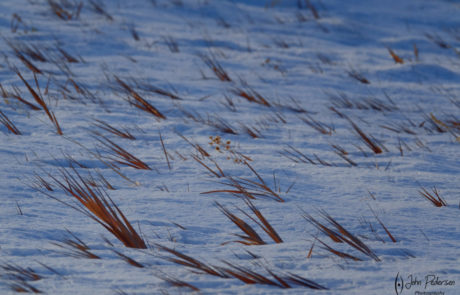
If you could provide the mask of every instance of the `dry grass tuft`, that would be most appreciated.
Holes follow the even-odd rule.
[[[296,163],[308,163],[314,165],[318,164],[314,161],[314,160],[307,156],[299,150],[288,144],[287,146],[290,149],[284,148],[283,151],[279,153],[292,161]]]
[[[22,134],[12,121],[0,110],[0,123],[1,123],[12,133],[16,135],[22,135]]]
[[[120,252],[113,249],[112,251],[120,257],[126,262],[131,265],[138,268],[144,268],[144,265],[138,262],[132,258],[127,256],[128,255],[123,254]]]
[[[50,120],[55,126],[58,135],[63,135],[63,133],[57,120],[53,112],[49,110],[49,109],[41,95],[40,89],[38,83],[38,81],[34,73],[34,79],[37,87],[38,93],[35,91],[23,77],[19,71],[20,70],[16,70],[16,73],[20,78],[28,89],[31,94],[34,98],[37,103],[38,103],[48,116]]]
[[[425,188],[421,188],[421,192],[420,190],[419,193],[433,204],[434,206],[439,207],[447,206],[447,202],[440,196],[438,191],[435,186],[432,189],[432,193],[428,192]]]
[[[243,240],[234,241],[245,245],[262,245],[266,244],[253,228],[248,224],[244,221],[235,215],[233,214],[227,209],[218,203],[216,201],[216,204],[224,215],[228,218],[246,234],[247,235],[235,235],[242,239]]]
[[[173,249],[157,244],[156,246],[162,250],[168,252],[177,258],[166,258],[167,260],[177,264],[192,268],[196,272],[203,273],[226,279],[233,278],[237,279],[246,284],[257,284],[275,286],[283,289],[292,288],[292,285],[296,285],[318,290],[326,290],[327,288],[310,280],[291,273],[285,274],[278,274],[264,266],[264,269],[269,275],[259,273],[246,267],[236,265],[226,261],[221,261],[228,266],[224,267],[208,265],[202,262]],[[273,279],[272,279],[267,276],[272,275]]]
[[[148,102],[144,99],[126,83],[120,79],[116,76],[114,76],[117,83],[135,100],[129,99],[128,98],[128,102],[132,105],[140,109],[153,115],[158,118],[162,119],[166,119],[166,118],[161,112]]]
[[[59,47],[57,48],[58,50],[66,61],[69,63],[79,63],[79,62],[76,58],[71,55],[66,51],[63,49]]]
[[[351,119],[347,118],[353,128],[360,137],[363,142],[376,154],[379,154],[383,152],[382,148],[379,145],[375,139],[371,136],[366,135],[357,125],[357,124],[352,121]]]
[[[89,0],[91,7],[95,13],[105,16],[107,20],[112,21],[113,21],[113,17],[106,11],[102,4],[93,0]]]
[[[260,94],[249,86],[246,86],[246,89],[244,89],[236,87],[232,89],[232,93],[241,97],[244,98],[250,102],[252,102],[263,105],[271,108],[271,104]]]
[[[235,241],[247,245],[261,245],[266,244],[251,226],[224,207],[216,202],[216,204],[224,215],[226,216],[246,234],[246,236],[236,235],[244,240],[242,241]],[[240,209],[239,209],[244,215],[250,219],[255,223],[276,243],[283,243],[283,241],[276,231],[266,219],[262,214],[249,199],[245,199],[245,203],[257,218],[258,220],[251,216],[247,213]]]
[[[394,59],[395,63],[403,64],[404,62],[404,60],[395,53],[391,48],[387,48],[389,52],[389,53],[392,57]]]
[[[343,226],[324,211],[320,211],[320,213],[325,220],[329,223],[329,227],[320,222],[314,218],[310,215],[305,213],[304,218],[313,225],[321,232],[325,234],[334,242],[339,243],[343,243],[347,244],[365,255],[373,259],[378,262],[382,260],[366,245],[359,238],[348,231]],[[340,257],[345,258],[351,259],[357,261],[362,260],[359,258],[354,256],[334,249],[323,242],[321,240],[317,239],[328,251]]]
[[[177,132],[176,133],[189,144],[203,157],[210,157],[210,154],[202,147],[197,143],[194,143],[192,142],[187,138],[183,135]]]
[[[246,161],[242,161],[254,174],[258,180],[252,180],[245,178],[226,176],[225,179],[227,181],[220,182],[224,185],[231,187],[233,189],[226,189],[203,192],[200,194],[225,193],[229,193],[235,196],[250,199],[256,199],[256,197],[264,197],[269,198],[275,200],[279,202],[284,202],[284,200],[275,190],[271,189],[253,167]]]
[[[61,200],[47,193],[43,192],[46,195],[84,214],[101,225],[113,235],[127,247],[146,249],[147,247],[143,239],[135,230],[122,212],[107,194],[104,190],[92,187],[73,167],[73,176],[69,171],[64,169],[60,169],[60,180],[56,177],[48,175],[54,180],[55,184],[59,187],[68,195],[74,198],[78,203],[75,205]]]
[[[38,274],[31,268],[24,268],[17,265],[9,264],[5,264],[0,266],[4,270],[6,274],[4,276],[11,281],[8,284],[12,291],[20,293],[43,293],[40,290],[32,286],[29,282],[37,281],[43,278]]]
[[[332,135],[333,131],[334,133],[334,128],[318,121],[317,121],[307,114],[306,113],[305,117],[299,117],[301,120],[315,130],[322,134],[327,135]]]
[[[386,233],[393,243],[396,243],[397,241],[396,239],[391,233],[381,220],[377,215],[373,209],[369,206],[374,216],[379,223],[382,227]],[[372,194],[371,195],[372,197]],[[375,197],[374,198],[375,200]]]
[[[96,123],[94,123],[94,126],[118,136],[122,138],[133,140],[137,139],[126,129],[121,130],[121,129],[116,128],[107,123],[103,121],[95,119]]]
[[[253,213],[258,219],[260,223],[255,220],[255,219],[250,217],[249,215],[245,213],[245,215],[252,219],[253,221],[257,223],[262,230],[276,243],[283,243],[283,241],[276,231],[275,230],[262,214],[249,199],[245,199],[245,201],[246,205],[250,208]]]
[[[184,281],[174,277],[167,275],[163,274],[159,275],[160,274],[155,274],[155,276],[170,284],[171,286],[176,287],[183,288],[187,288],[195,292],[200,292],[200,289]]]
[[[112,156],[106,157],[110,160],[120,164],[132,167],[136,169],[151,170],[151,168],[144,162],[127,151],[106,137],[102,135],[97,132],[92,132],[98,137],[94,138],[105,147],[107,152]]]
[[[353,69],[352,69],[348,71],[347,72],[350,77],[351,77],[364,84],[370,84],[370,81],[361,73]]]
[[[220,270],[220,269],[202,262],[196,259],[186,255],[176,250],[158,244],[154,244],[160,249],[169,253],[173,255],[178,258],[166,258],[167,260],[177,264],[189,267],[201,273],[205,273],[211,275],[223,278],[228,278],[230,277]]]
[[[72,237],[73,238],[68,238],[64,240],[60,243],[51,243],[56,246],[57,246],[66,250],[65,255],[72,257],[78,258],[99,259],[101,258],[97,255],[93,254],[90,250],[91,250],[85,243],[74,234],[72,232],[68,231],[68,232]]]
[[[216,167],[217,170],[215,170],[211,168],[202,161],[198,156],[194,155],[192,155],[192,158],[201,165],[214,175],[215,177],[219,178],[224,177],[226,176],[224,172],[217,163],[216,161],[210,158],[208,158]]]
[[[225,82],[229,82],[232,81],[231,79],[221,65],[213,55],[208,56],[209,55],[204,55],[204,54],[200,56],[203,61],[214,73],[218,79]]]
[[[62,20],[67,21],[74,19],[78,19],[80,13],[83,6],[83,2],[78,3],[74,2],[66,1],[62,0],[58,1],[54,0],[48,0],[48,3],[52,12],[59,18]]]

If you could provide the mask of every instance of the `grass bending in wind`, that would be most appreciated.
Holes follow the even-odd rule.
[[[122,212],[105,191],[97,187],[93,187],[73,168],[73,174],[64,169],[60,169],[60,179],[50,175],[54,182],[59,187],[68,195],[78,201],[76,205],[68,202],[63,201],[45,192],[41,192],[48,196],[84,214],[101,225],[127,247],[145,249],[147,248],[145,241],[136,231]]]

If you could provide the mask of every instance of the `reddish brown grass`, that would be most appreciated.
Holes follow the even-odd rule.
[[[434,206],[439,207],[447,206],[447,202],[440,196],[438,191],[435,186],[432,189],[432,193],[428,192],[425,188],[421,188],[421,192],[420,190],[419,193],[433,204]]]
[[[51,243],[56,246],[57,246],[66,250],[65,255],[72,257],[78,258],[99,259],[100,259],[100,257],[91,252],[89,246],[88,246],[80,239],[74,234],[72,232],[68,231],[67,231],[71,236],[73,238],[69,238],[65,239],[60,243]]]
[[[395,53],[391,48],[387,48],[389,52],[389,53],[393,59],[394,59],[395,63],[403,64],[404,62],[404,60]]]
[[[347,72],[350,77],[351,77],[364,84],[370,84],[370,82],[364,75],[353,69],[348,71]]]
[[[159,275],[160,274],[155,274],[155,276],[170,284],[172,286],[182,288],[187,288],[191,290],[196,292],[200,292],[200,289],[196,287],[191,284],[179,279],[178,278],[163,274]]]
[[[79,61],[74,57],[67,52],[63,49],[58,47],[57,49],[68,63],[79,63]]]
[[[252,270],[246,267],[241,266],[225,261],[221,261],[228,266],[224,267],[208,265],[196,259],[186,255],[176,250],[160,245],[156,244],[157,247],[164,251],[168,252],[177,258],[164,258],[169,261],[191,268],[196,272],[203,273],[226,279],[233,278],[237,279],[246,284],[257,284],[275,286],[283,289],[292,288],[292,285],[296,285],[319,290],[326,290],[327,288],[315,282],[292,273],[284,274],[278,274],[264,266],[264,270],[274,278],[270,279],[267,275]]]
[[[130,99],[128,101],[130,104],[140,109],[153,115],[158,118],[162,119],[166,119],[166,118],[161,112],[148,102],[144,99],[126,83],[120,79],[116,76],[114,76],[114,77],[117,82],[134,100]]]
[[[321,232],[327,235],[333,241],[337,243],[344,243],[348,245],[376,261],[381,261],[379,257],[366,245],[356,236],[351,233],[347,230],[338,222],[329,215],[324,211],[320,211],[320,213],[325,220],[329,223],[330,227],[327,226],[317,220],[310,215],[305,213],[304,216],[305,219],[312,224]],[[330,247],[323,242],[321,240],[317,239],[328,251],[334,254],[343,258],[349,258],[355,260],[362,260],[356,257],[336,250]]]
[[[366,135],[352,120],[348,118],[348,120],[352,126],[353,128],[360,137],[363,142],[376,154],[379,154],[383,152],[382,148],[379,146],[375,139]]]
[[[22,135],[22,134],[12,121],[0,110],[0,123],[1,123],[12,133],[16,135]]]
[[[201,273],[205,273],[211,275],[223,278],[228,278],[229,276],[227,275],[218,268],[207,264],[196,259],[186,255],[176,250],[157,244],[155,244],[158,248],[169,253],[173,255],[178,258],[166,258],[167,260],[183,266],[189,267]]]
[[[104,146],[107,150],[106,151],[112,156],[108,156],[107,158],[117,163],[131,167],[137,169],[151,170],[151,168],[144,162],[127,151],[106,137],[96,132],[92,132],[97,136],[96,140]]]
[[[200,56],[204,63],[212,70],[219,80],[226,82],[228,82],[232,81],[230,77],[229,77],[227,73],[213,55],[208,56],[206,55],[202,55]]]
[[[208,158],[216,167],[217,170],[215,170],[211,168],[202,161],[198,156],[194,155],[192,155],[192,158],[201,165],[214,175],[214,176],[218,178],[225,177],[225,174],[216,161],[210,158]]]
[[[216,201],[216,204],[224,215],[227,217],[236,225],[247,235],[244,236],[240,235],[236,235],[244,240],[234,241],[246,245],[261,245],[266,244],[252,227],[247,223],[240,218],[233,214],[227,209],[218,203]],[[239,209],[244,215],[250,219],[255,223],[276,243],[282,243],[283,241],[276,231],[266,219],[262,214],[249,199],[245,199],[246,204],[256,217],[256,218],[251,216],[243,210]]]
[[[77,206],[61,200],[47,193],[42,192],[48,196],[84,214],[101,225],[113,235],[127,247],[145,249],[147,247],[142,237],[135,230],[122,212],[107,194],[104,190],[92,187],[75,169],[72,169],[74,176],[68,170],[60,169],[60,179],[50,175],[54,182],[59,187],[68,195],[72,197],[77,201]]]
[[[253,228],[248,224],[244,221],[235,215],[233,214],[227,209],[218,203],[216,201],[216,204],[224,215],[228,218],[247,235],[242,235],[236,234],[236,237],[237,236],[243,240],[234,241],[245,245],[262,245],[266,244]]]
[[[379,223],[382,227],[386,233],[393,243],[395,243],[398,241],[395,238],[388,229],[377,215],[373,209],[369,206],[374,216]]]
[[[232,93],[246,99],[247,101],[252,102],[263,105],[269,107],[271,107],[271,105],[266,98],[265,98],[255,90],[248,86],[246,86],[246,89],[236,87],[232,89]]]
[[[275,200],[279,202],[284,202],[284,200],[280,195],[270,188],[251,165],[246,161],[242,161],[256,176],[258,180],[252,180],[244,178],[235,178],[230,176],[226,176],[225,179],[227,181],[220,182],[224,185],[231,187],[233,189],[225,189],[203,192],[200,194],[223,193],[229,193],[235,196],[251,199],[256,199],[256,197],[266,197]]]
[[[4,264],[0,266],[4,270],[5,274],[2,274],[2,277],[6,278],[11,282],[7,282],[11,290],[15,292],[22,293],[41,293],[43,292],[33,286],[29,283],[30,281],[34,282],[43,279],[43,277],[35,272],[31,267],[24,268],[20,266],[11,264]]]
[[[94,123],[94,126],[118,136],[122,138],[133,140],[137,139],[126,129],[120,130],[122,129],[116,128],[105,122],[101,120],[97,120],[96,118],[96,123]]]
[[[113,249],[112,251],[116,254],[126,262],[131,265],[138,268],[144,268],[144,265],[138,262],[132,258],[120,252]]]
[[[332,135],[332,133],[334,130],[334,128],[318,121],[317,121],[307,114],[306,113],[305,117],[299,117],[301,120],[315,130],[322,134],[327,135]]]
[[[40,90],[36,76],[34,75],[35,82],[37,87],[38,93],[35,91],[23,77],[19,71],[20,70],[16,70],[17,75],[18,75],[28,89],[31,94],[34,98],[35,100],[42,108],[48,116],[50,120],[55,126],[58,135],[63,135],[63,133],[57,120],[53,112],[50,111],[43,98],[40,93]]]

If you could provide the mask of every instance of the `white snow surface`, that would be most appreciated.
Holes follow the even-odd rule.
[[[19,287],[49,294],[394,294],[397,274],[407,283],[411,274],[422,283],[402,290],[402,294],[412,294],[416,291],[460,294],[460,175],[460,2],[453,0],[353,0],[268,1],[218,0],[138,0],[124,1],[4,0],[0,2],[0,95],[0,110],[22,134],[11,133],[3,122],[0,126],[0,294],[15,294]],[[56,184],[63,181],[63,173],[94,180],[101,191],[105,191],[148,245],[147,250],[127,247],[99,223],[77,210],[79,202]],[[177,257],[160,247],[173,249],[213,266],[230,269],[229,264],[256,272],[281,285],[268,271],[282,276],[299,275],[328,289],[316,290],[290,282],[291,288],[262,284],[247,284],[234,277],[224,278],[203,273],[170,260]],[[276,243],[249,216],[256,218],[244,201],[245,195],[218,191],[238,189],[224,184],[244,180],[265,184],[285,202],[254,193],[253,202],[284,242]],[[346,243],[337,243],[307,220],[309,216],[341,235],[322,215],[326,213],[375,253],[376,260]],[[107,146],[102,145],[104,136],[147,164],[152,170],[137,169],[115,162]],[[219,208],[217,202],[251,226],[267,244],[247,245],[238,242],[244,234]],[[16,69],[43,99],[63,130],[61,136],[42,107],[35,111],[16,97],[38,106]],[[165,116],[165,120],[133,106],[134,96],[117,82],[117,77]],[[78,237],[100,260],[74,256],[79,250],[59,247],[74,236]],[[448,206],[436,207],[419,193],[424,189],[432,194],[434,186]],[[136,140],[125,139],[101,128],[96,119],[132,134]],[[226,72],[230,81],[221,81],[205,62],[207,57]],[[352,122],[383,151],[375,154],[353,128]],[[456,285],[425,286],[426,275],[435,275]],[[242,91],[266,99],[268,106],[237,95]],[[163,278],[179,279],[197,288],[178,287]],[[328,250],[326,246],[360,259],[341,258]],[[138,261],[142,268],[127,263],[117,252]],[[24,278],[25,268],[34,271],[40,279]],[[21,60],[20,54],[38,70],[35,83],[31,66]],[[225,177],[216,177],[200,161],[220,176],[216,163]],[[220,137],[219,151],[211,139]],[[397,64],[389,49],[404,62]],[[46,61],[30,53],[41,52]],[[76,59],[70,63],[64,52]],[[364,84],[352,75],[367,79]],[[343,156],[334,146],[347,152]],[[396,241],[392,241],[381,222]],[[174,100],[162,90],[179,98]],[[42,183],[50,183],[51,192]],[[115,189],[108,189],[104,179]]]

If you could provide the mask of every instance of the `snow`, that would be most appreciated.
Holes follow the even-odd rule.
[[[424,283],[402,292],[440,292],[456,295],[460,290],[459,246],[460,100],[460,5],[458,1],[396,0],[226,1],[186,0],[78,1],[6,0],[0,2],[0,84],[0,110],[23,135],[15,135],[0,123],[0,294],[15,294],[14,286],[32,287],[49,294],[176,294],[195,292],[191,288],[173,286],[162,278],[177,278],[198,288],[202,294],[395,294],[395,279],[398,273],[406,281],[411,273]],[[56,180],[63,181],[63,171],[97,181],[149,246],[145,249],[129,248],[98,223],[68,205],[78,206],[77,200],[58,187]],[[328,288],[320,291],[293,284],[290,289],[209,275],[171,261],[175,256],[161,247],[171,248],[212,266],[228,267],[225,262],[250,269],[275,280],[266,269],[280,275],[296,274]],[[259,226],[238,209],[254,217],[243,199],[222,191],[232,189],[224,183],[244,179],[265,184],[285,202],[278,202],[270,194],[251,200],[284,241],[276,244]],[[323,210],[377,254],[379,262],[344,243],[336,243],[306,219],[308,215],[332,229],[332,224],[322,217]],[[244,233],[221,212],[217,202],[252,226],[267,244],[250,246],[235,242]],[[152,170],[143,170],[116,163],[102,137],[106,137],[148,165]],[[99,259],[72,257],[62,246],[66,239],[76,240],[69,232],[86,244]],[[15,69],[43,99],[62,129],[62,137],[44,110],[33,110],[14,96],[39,106]],[[161,119],[132,105],[135,96],[118,82],[116,76],[167,118]],[[133,135],[136,140],[124,139],[98,127],[96,119]],[[448,206],[436,207],[419,193],[424,189],[433,194],[434,186]],[[41,279],[25,280],[7,265],[32,269]],[[426,275],[457,282],[452,286],[424,286]],[[224,70],[232,81],[221,81],[205,62],[206,57]],[[353,123],[383,150],[375,154],[353,128]],[[43,73],[36,75],[39,91],[31,69],[16,55],[14,48]],[[362,260],[344,259],[328,251],[320,242]],[[51,9],[56,4],[72,16],[69,20],[60,19]],[[40,61],[26,54],[26,47],[41,52],[48,61]],[[145,266],[140,268],[127,263],[117,252]],[[237,94],[243,91],[260,101],[251,102]],[[204,165],[219,174],[216,162],[226,177],[216,177]],[[37,177],[52,185],[53,191],[46,190]],[[405,63],[395,63],[389,48]],[[103,188],[105,178],[116,190]],[[395,244],[378,220],[380,220],[396,240]],[[76,59],[71,64],[60,49]],[[308,2],[318,11],[319,19],[315,18]],[[346,150],[343,158],[334,146]],[[245,128],[259,135],[254,139]],[[198,149],[204,149],[210,156],[203,156]],[[163,90],[181,99],[172,99]],[[235,134],[222,129],[229,126]],[[270,106],[260,102],[262,96]],[[367,79],[365,84],[354,78]]]

